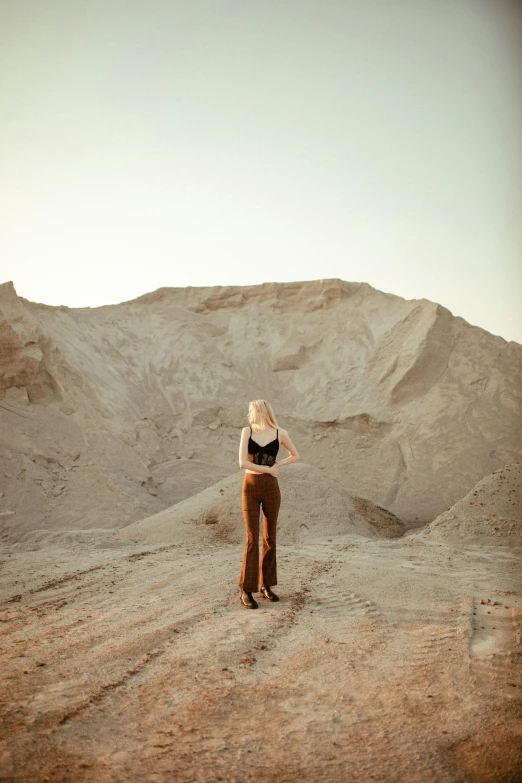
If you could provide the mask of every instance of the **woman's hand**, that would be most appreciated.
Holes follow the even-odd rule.
[[[270,469],[270,475],[272,475],[275,477],[277,477],[278,473],[278,467],[276,466],[272,466]]]

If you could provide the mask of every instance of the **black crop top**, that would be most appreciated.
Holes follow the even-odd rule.
[[[249,461],[259,465],[273,466],[275,463],[279,448],[278,431],[275,439],[264,446],[262,446],[254,441],[251,436],[252,430],[250,426],[250,436],[248,444],[248,453],[247,457]]]

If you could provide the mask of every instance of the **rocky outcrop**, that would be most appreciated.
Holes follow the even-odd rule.
[[[11,282],[0,286],[0,400],[11,397],[18,400],[26,397],[29,402],[42,405],[60,402],[62,398],[60,385],[53,371],[60,359],[53,351],[52,339],[41,330],[37,320],[27,313]]]

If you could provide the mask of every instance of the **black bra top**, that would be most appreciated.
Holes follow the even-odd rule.
[[[255,464],[259,464],[273,466],[276,460],[277,454],[279,450],[278,429],[276,430],[277,434],[275,439],[266,445],[262,446],[252,439],[251,433],[248,444],[248,460]],[[252,430],[250,426],[250,434]]]

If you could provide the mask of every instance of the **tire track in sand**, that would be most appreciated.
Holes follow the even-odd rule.
[[[473,684],[478,691],[494,695],[502,694],[512,699],[522,700],[522,613],[510,604],[487,598],[474,598],[473,603],[473,610],[471,619],[469,641],[469,652],[470,670]]]

